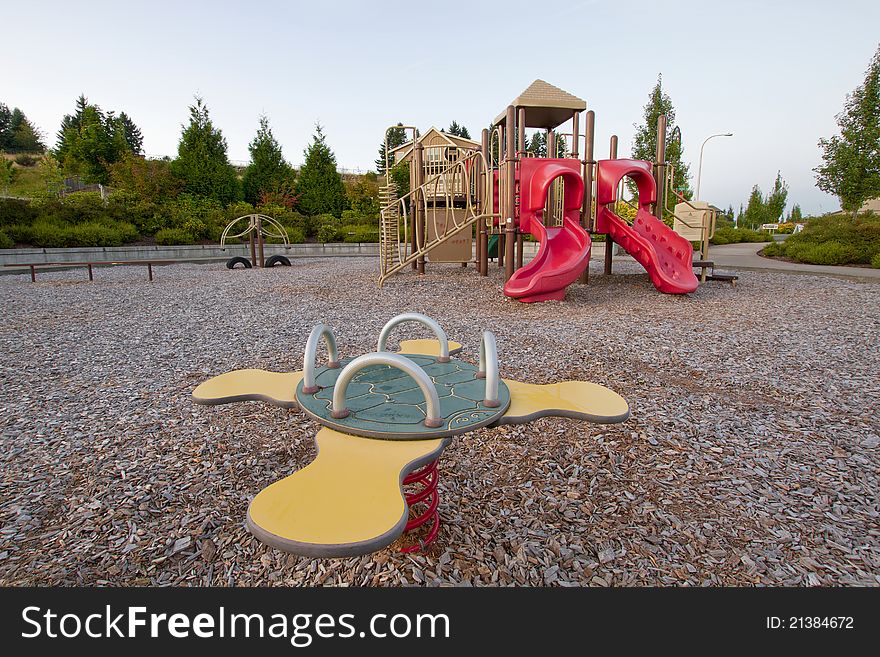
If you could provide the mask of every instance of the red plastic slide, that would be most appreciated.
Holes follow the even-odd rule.
[[[654,285],[659,291],[669,294],[686,294],[696,291],[699,281],[693,271],[692,258],[693,249],[690,242],[679,235],[647,210],[647,206],[656,201],[656,189],[649,162],[633,160],[602,160],[598,166],[597,200],[599,207],[597,218],[597,232],[607,233],[646,269]],[[632,225],[628,224],[605,205],[615,201],[617,186],[623,176],[630,176],[636,183],[639,190],[639,209]]]
[[[547,159],[529,158],[522,160],[520,174],[520,230],[531,234],[540,241],[539,249],[534,259],[514,273],[504,286],[504,294],[523,302],[535,302],[564,299],[567,286],[576,280],[586,268],[590,255],[591,242],[588,233],[580,226],[579,216],[584,190],[579,161],[571,159]],[[541,217],[551,183],[558,177],[564,178],[563,226],[546,228]]]

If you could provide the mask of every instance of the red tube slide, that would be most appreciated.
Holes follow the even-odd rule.
[[[533,260],[515,272],[504,286],[504,294],[525,303],[563,299],[568,286],[576,280],[586,268],[590,257],[591,241],[587,232],[580,226],[579,216],[584,190],[579,161],[572,159],[547,159],[530,158],[522,160],[520,172],[520,231],[531,234],[540,241],[539,249]],[[551,183],[560,176],[564,179],[563,224],[558,227],[544,227],[542,215]]]

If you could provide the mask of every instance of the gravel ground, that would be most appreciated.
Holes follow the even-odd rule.
[[[0,583],[8,585],[795,585],[880,585],[878,366],[880,286],[832,278],[745,272],[737,288],[710,282],[688,298],[659,295],[636,264],[616,264],[616,275],[571,288],[567,301],[523,306],[502,297],[497,267],[486,280],[459,266],[436,266],[424,278],[407,271],[377,290],[375,259],[313,259],[286,269],[230,271],[217,264],[159,267],[151,285],[140,268],[99,269],[90,285],[81,270],[41,273],[35,285],[25,276],[0,276],[3,316],[0,325],[0,459]],[[300,369],[303,345],[311,326],[321,319],[333,325],[344,355],[370,351],[386,319],[405,311],[426,312],[467,347],[463,357],[474,361],[482,328],[496,332],[504,376],[532,382],[583,379],[609,386],[630,401],[633,417],[623,424],[604,426],[550,418],[520,426],[481,430],[456,439],[441,459],[442,531],[426,555],[404,555],[391,548],[360,558],[321,561],[288,555],[259,544],[243,527],[248,500],[265,486],[314,459],[315,424],[300,412],[251,403],[206,408],[191,404],[189,393],[201,380],[235,368]],[[393,339],[427,335],[417,326],[398,329]]]

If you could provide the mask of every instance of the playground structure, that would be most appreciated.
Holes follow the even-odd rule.
[[[456,258],[464,264],[474,259],[479,275],[488,276],[490,249],[497,249],[497,263],[504,271],[504,294],[525,303],[563,299],[569,284],[588,281],[592,233],[605,235],[605,274],[611,274],[614,243],[619,245],[645,268],[658,291],[675,295],[693,292],[699,284],[693,267],[702,268],[701,279],[707,281],[708,243],[715,224],[715,209],[707,204],[693,204],[680,196],[675,208],[667,207],[668,199],[674,196],[672,166],[666,162],[666,116],[658,117],[656,162],[617,158],[617,136],[612,136],[609,160],[594,160],[595,112],[587,110],[585,135],[580,134],[580,113],[586,110],[586,102],[541,80],[536,80],[482,131],[479,148],[456,145],[453,158],[435,155],[436,143],[424,143],[413,126],[392,126],[411,131],[413,139],[405,145],[410,168],[410,191],[398,198],[391,176],[391,162],[386,160],[386,180],[380,194],[380,285],[407,266],[423,274],[428,261],[456,261],[436,254],[454,240],[462,244]],[[556,128],[570,121],[572,128],[570,157],[536,157],[526,150],[526,128],[544,130],[548,156],[557,154]],[[523,266],[523,239],[528,234],[540,243],[533,260]],[[632,203],[624,199],[622,191],[626,178],[634,183],[639,193]],[[693,263],[693,236],[701,243],[701,261]],[[631,206],[633,221],[627,221],[617,212],[624,205]],[[664,210],[675,218],[672,229],[663,222]],[[581,136],[584,143],[583,160],[580,155]],[[439,171],[436,162],[448,162]]]
[[[250,501],[246,526],[261,541],[276,548],[306,556],[335,557],[362,555],[386,547],[407,531],[423,527],[421,539],[402,548],[405,553],[424,549],[436,539],[440,528],[439,457],[454,437],[482,427],[524,423],[539,417],[554,415],[601,423],[624,422],[630,415],[625,399],[603,386],[581,381],[536,385],[501,378],[495,337],[489,330],[482,333],[477,366],[458,357],[463,346],[450,340],[436,321],[414,312],[392,318],[380,332],[376,351],[354,358],[341,358],[332,329],[323,323],[315,325],[305,345],[303,371],[283,373],[249,369],[224,373],[201,384],[191,393],[194,403],[212,405],[243,401],[261,401],[285,408],[299,408],[323,426],[316,435],[317,458],[304,468],[268,486]],[[397,354],[387,351],[388,337],[403,323],[419,323],[431,329],[434,339],[402,340]],[[322,341],[326,344],[328,363],[318,367],[317,350]]]
[[[286,229],[275,219],[267,215],[256,213],[239,217],[229,222],[221,234],[220,245],[221,249],[225,250],[227,239],[236,239],[248,236],[250,259],[239,256],[232,257],[226,263],[227,268],[232,269],[238,264],[242,264],[245,268],[260,267],[273,267],[277,265],[290,266],[290,260],[284,256],[276,255],[264,258],[264,248],[265,238],[274,238],[281,239],[286,249],[290,248],[289,238]],[[236,233],[232,233],[234,227],[242,222],[246,222],[245,228]]]

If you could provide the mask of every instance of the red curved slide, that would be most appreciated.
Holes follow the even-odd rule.
[[[645,268],[657,290],[669,294],[687,294],[695,291],[698,286],[698,280],[693,270],[692,259],[693,248],[690,242],[676,233],[669,227],[643,208],[638,209],[636,218],[632,225],[628,224],[607,207],[601,207],[600,212],[607,223],[608,232],[614,240],[640,263]]]
[[[579,213],[583,197],[583,180],[580,174],[580,162],[572,159],[544,159],[531,158],[522,160],[520,174],[520,230],[531,234],[540,241],[539,249],[533,260],[515,272],[504,286],[504,294],[525,303],[564,299],[567,286],[576,280],[586,268],[590,257],[591,240],[587,232],[579,224]],[[558,176],[564,179],[564,218],[562,227],[544,227],[541,217],[550,185]]]

